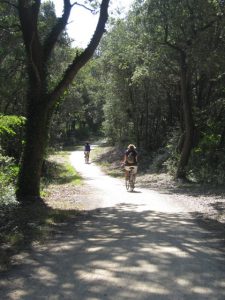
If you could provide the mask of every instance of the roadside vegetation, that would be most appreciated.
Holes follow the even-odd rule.
[[[49,159],[45,161],[42,179],[42,187],[41,194],[44,199],[43,203],[37,202],[30,206],[22,206],[16,201],[14,192],[15,184],[11,184],[12,174],[4,172],[4,180],[5,186],[11,186],[0,195],[0,270],[7,269],[11,256],[16,253],[31,246],[35,242],[43,242],[57,230],[57,226],[66,220],[68,222],[72,218],[79,214],[79,207],[74,203],[69,202],[71,196],[77,193],[79,188],[82,184],[82,178],[76,172],[69,162],[69,152],[65,151],[61,151],[49,155]],[[1,185],[3,180],[1,176]]]
[[[144,151],[140,150],[138,153],[138,167],[137,186],[145,188],[154,189],[158,191],[170,192],[176,194],[176,193],[199,196],[200,197],[205,195],[218,197],[218,201],[225,196],[225,188],[224,184],[216,184],[200,183],[193,181],[189,181],[177,180],[169,171],[167,167],[169,158],[162,153],[158,152],[151,156]],[[122,161],[125,148],[116,146],[99,145],[91,155],[91,159],[107,174],[111,176],[123,179],[124,177],[124,171],[121,167],[121,161]]]

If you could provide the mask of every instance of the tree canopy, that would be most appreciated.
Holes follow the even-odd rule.
[[[29,203],[40,198],[40,180],[43,162],[48,146],[55,147],[75,144],[92,136],[104,136],[111,144],[124,146],[131,142],[136,144],[140,150],[149,153],[149,157],[156,153],[163,153],[162,169],[172,173],[176,178],[193,180],[201,182],[224,183],[225,139],[225,90],[224,86],[225,66],[225,2],[217,0],[165,0],[136,0],[128,14],[122,18],[110,18],[109,25],[105,26],[108,16],[109,0],[104,0],[100,3],[89,1],[78,3],[93,10],[99,10],[99,21],[92,38],[86,49],[75,47],[65,29],[71,10],[76,8],[77,2],[63,0],[64,9],[61,17],[56,16],[53,2],[49,1],[8,0],[0,2],[0,124],[1,154],[15,158],[16,163],[20,162],[17,190],[17,197],[23,203]]]

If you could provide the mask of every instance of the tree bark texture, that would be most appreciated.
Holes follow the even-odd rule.
[[[20,170],[18,181],[18,186],[17,195],[18,199],[22,202],[32,202],[40,198],[40,185],[41,171],[44,157],[47,145],[48,139],[49,126],[51,118],[51,113],[49,108],[45,104],[41,103],[35,103],[37,104],[30,103],[30,107],[28,109],[28,113],[26,130],[25,143],[23,155]]]

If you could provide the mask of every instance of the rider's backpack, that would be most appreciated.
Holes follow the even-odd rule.
[[[127,157],[127,161],[130,165],[131,164],[135,163],[135,155],[133,151],[132,151],[128,153]]]

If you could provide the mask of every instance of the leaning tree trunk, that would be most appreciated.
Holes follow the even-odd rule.
[[[184,141],[182,146],[180,158],[176,174],[176,178],[181,179],[186,179],[186,170],[193,145],[194,126],[192,113],[191,100],[190,81],[189,74],[186,62],[186,56],[184,52],[181,52],[181,97],[183,109],[184,125]]]

